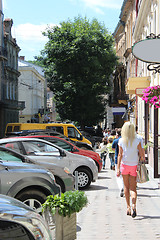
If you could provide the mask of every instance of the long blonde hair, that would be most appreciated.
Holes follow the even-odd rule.
[[[125,122],[122,128],[121,135],[124,142],[128,147],[128,145],[129,141],[132,146],[133,141],[135,138],[135,127],[133,123],[129,122]]]

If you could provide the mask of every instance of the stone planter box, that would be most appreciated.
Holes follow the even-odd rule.
[[[64,217],[58,214],[58,209],[56,212],[54,216],[52,216],[48,210],[45,210],[44,215],[45,219],[48,223],[52,234],[53,239],[58,240],[75,240],[76,238],[76,213],[73,213],[69,218],[68,216]]]

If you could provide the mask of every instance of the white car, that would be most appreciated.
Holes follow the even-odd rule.
[[[54,163],[58,165],[63,167],[67,167],[74,176],[76,170],[78,173],[78,185],[79,189],[86,189],[91,183],[92,182],[96,181],[98,177],[98,171],[97,167],[95,163],[91,158],[79,155],[76,155],[68,152],[61,148],[56,145],[44,140],[40,139],[18,137],[14,138],[8,138],[0,139],[0,145],[4,147],[10,148],[24,155],[28,155],[30,159],[33,159],[37,164],[41,162],[47,162]]]

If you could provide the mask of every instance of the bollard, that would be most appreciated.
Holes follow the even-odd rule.
[[[78,171],[75,171],[75,190],[78,190]]]

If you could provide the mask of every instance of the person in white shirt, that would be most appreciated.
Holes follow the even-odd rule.
[[[133,124],[129,122],[125,122],[122,128],[121,137],[121,138],[118,143],[119,147],[118,161],[117,168],[117,176],[121,176],[119,175],[122,174],[124,185],[124,192],[126,200],[127,206],[127,215],[131,215],[130,199],[130,195],[131,193],[132,205],[132,218],[136,217],[137,214],[136,209],[136,205],[137,193],[136,189],[137,181],[136,183],[137,171],[137,167],[139,159],[138,153],[138,151],[142,161],[144,161],[144,156],[141,144],[140,139],[137,138],[134,124]]]

